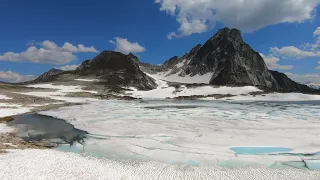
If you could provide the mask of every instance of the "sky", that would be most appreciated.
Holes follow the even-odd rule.
[[[104,50],[114,50],[127,54],[131,52],[137,55],[141,61],[159,65],[173,56],[181,56],[198,44],[203,44],[219,30],[224,27],[237,28],[242,31],[244,40],[263,57],[267,65],[271,69],[283,72],[298,82],[311,82],[320,83],[320,0],[208,0],[104,0],[79,1],[71,0],[58,0],[52,1],[34,0],[30,1],[20,0],[3,0],[0,7],[0,21],[2,25],[0,29],[0,81],[15,82],[30,80],[52,68],[59,68],[65,70],[73,70],[83,61],[94,57]]]

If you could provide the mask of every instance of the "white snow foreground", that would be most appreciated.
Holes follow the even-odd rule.
[[[216,167],[193,167],[185,165],[175,165],[153,162],[145,162],[115,161],[104,159],[96,159],[91,157],[87,157],[72,153],[65,153],[53,150],[13,150],[9,153],[0,155],[0,180],[19,180],[23,179],[27,180],[31,179],[36,180],[61,180],[78,179],[87,180],[100,179],[111,180],[130,179],[134,180],[138,179],[153,180],[163,179],[168,180],[194,179],[213,180],[211,179],[220,180],[230,179],[245,180],[306,180],[315,180],[320,178],[320,171],[305,171],[292,168],[286,169],[249,168],[233,169],[227,169]]]
[[[40,113],[42,114],[64,119],[79,129],[87,131],[91,134],[86,141],[85,153],[114,158],[123,158],[162,161],[169,163],[200,165],[218,165],[222,163],[239,161],[249,164],[255,164],[270,167],[276,162],[301,161],[300,156],[279,155],[275,156],[261,155],[237,155],[229,148],[236,147],[283,147],[292,149],[291,153],[315,153],[319,151],[318,142],[320,138],[320,126],[318,117],[320,117],[320,106],[277,104],[260,103],[248,104],[213,101],[185,101],[181,102],[159,101],[149,101],[141,103],[137,101],[102,101],[89,104],[58,109]]]

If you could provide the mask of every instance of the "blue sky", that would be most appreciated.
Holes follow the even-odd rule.
[[[20,81],[33,77],[28,75],[36,76],[54,67],[59,67],[67,69],[73,68],[85,60],[92,58],[104,50],[116,50],[125,53],[131,51],[140,57],[141,61],[158,64],[176,55],[180,56],[199,43],[203,44],[208,39],[214,35],[217,30],[225,26],[238,28],[243,31],[244,40],[263,56],[269,68],[285,72],[297,81],[320,81],[320,28],[316,30],[320,25],[319,6],[320,0],[303,0],[299,1],[285,0],[278,2],[278,0],[262,0],[258,3],[254,0],[206,0],[197,2],[190,0],[107,0],[77,1],[73,0],[65,1],[60,0],[50,1],[35,0],[31,1],[17,0],[13,1],[5,0],[0,7],[0,20],[3,25],[0,29],[0,81]]]

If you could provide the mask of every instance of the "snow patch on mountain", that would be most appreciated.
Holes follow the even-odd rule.
[[[164,72],[160,72],[156,74],[152,75],[154,77],[158,79],[159,79],[171,82],[188,83],[186,84],[199,83],[209,84],[211,78],[213,74],[214,73],[209,73],[202,75],[198,74],[194,76],[187,75],[183,76],[179,75],[184,71],[182,70],[181,70],[176,73],[172,74],[172,70],[171,70]]]

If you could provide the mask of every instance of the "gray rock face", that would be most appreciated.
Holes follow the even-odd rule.
[[[281,89],[281,91],[286,92],[290,92],[294,91],[296,92],[313,93],[319,93],[320,91],[320,90],[312,88],[309,87],[309,86],[297,83],[298,82],[295,82],[289,78],[283,73],[282,73],[275,71],[270,71],[274,78],[275,78]]]

